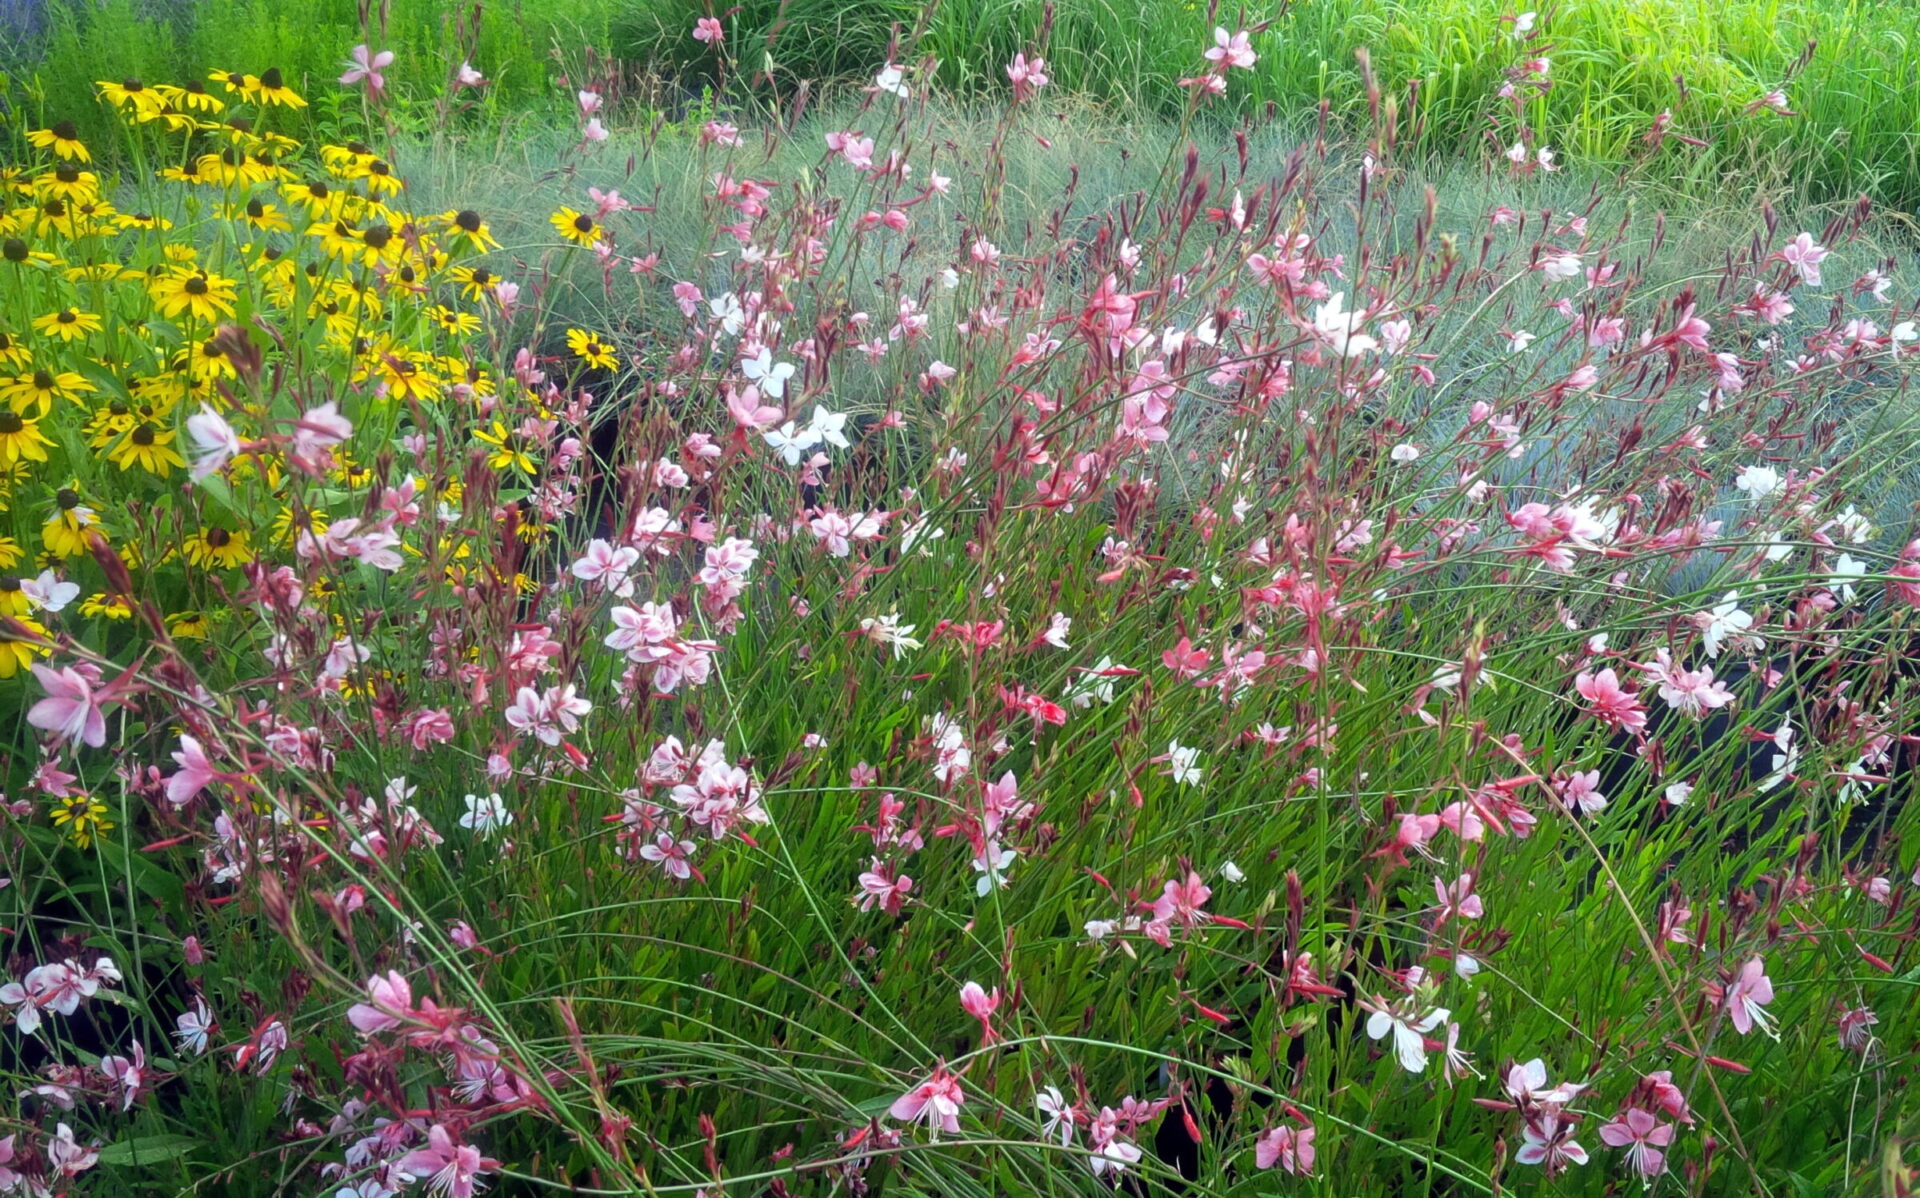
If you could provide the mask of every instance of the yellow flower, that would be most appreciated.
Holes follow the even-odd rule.
[[[77,490],[69,486],[57,492],[54,511],[42,528],[42,539],[47,551],[61,558],[72,558],[89,553],[88,536],[95,529],[104,530],[96,513],[81,503]]]
[[[50,649],[25,640],[14,639],[5,627],[0,627],[0,679],[12,678],[32,664],[36,657],[47,656],[51,653]],[[24,629],[26,633],[41,640],[47,640],[50,634],[46,628],[33,619],[16,616],[14,623]]]
[[[160,89],[166,97],[183,109],[217,114],[225,108],[226,102],[213,95],[200,80],[190,80],[181,86],[162,85]]]
[[[186,312],[196,319],[211,324],[223,316],[232,317],[235,313],[235,283],[231,280],[199,270],[176,269],[150,280],[148,289],[160,315],[171,320]]]
[[[578,329],[571,329],[567,335],[568,346],[587,366],[614,370],[618,365],[618,360],[612,349],[599,339],[597,335]]]
[[[101,319],[97,314],[67,308],[49,315],[35,318],[31,322],[34,328],[46,336],[66,342],[74,341],[89,333],[101,331],[102,325]]]
[[[603,232],[594,219],[567,206],[563,206],[550,217],[550,223],[563,238],[584,247],[590,247],[603,238]]]
[[[109,809],[96,798],[83,794],[73,794],[62,798],[54,798],[52,820],[56,828],[63,828],[74,845],[82,849],[89,848],[96,840],[104,840],[106,834],[116,826],[105,817]]]
[[[98,592],[84,599],[80,606],[81,614],[89,618],[104,618],[117,621],[130,619],[133,613],[130,601],[123,595]]]
[[[480,322],[477,316],[440,305],[436,305],[427,309],[425,314],[429,320],[446,333],[452,336],[467,336],[480,330]]]
[[[251,100],[259,89],[261,81],[258,77],[241,73],[215,71],[209,75],[208,80],[225,86],[230,94],[240,95],[243,99]]]
[[[157,476],[164,477],[175,468],[185,468],[185,461],[171,445],[176,435],[172,429],[157,429],[152,425],[143,422],[135,427],[117,446],[108,452],[107,457],[124,471],[136,465]]]
[[[246,528],[231,530],[224,528],[204,528],[186,540],[182,546],[186,551],[186,560],[203,568],[214,565],[227,570],[253,561],[253,548],[246,537]]]
[[[122,214],[116,218],[116,223],[123,231],[137,228],[155,231],[166,231],[173,228],[173,222],[169,219],[144,212],[131,214]]]
[[[91,162],[91,154],[79,138],[75,125],[70,121],[63,120],[54,123],[47,129],[31,131],[27,135],[29,143],[38,149],[50,149],[57,157],[80,162]]]
[[[513,469],[530,476],[537,472],[537,467],[533,459],[526,451],[523,438],[507,429],[501,420],[493,420],[490,431],[477,431],[474,435],[476,440],[495,448],[487,459],[487,464],[496,470]]]
[[[9,465],[21,460],[48,461],[45,448],[55,444],[40,432],[36,421],[28,420],[13,409],[0,409],[0,462]]]
[[[307,102],[285,84],[282,73],[279,68],[273,67],[261,73],[258,80],[258,100],[269,105],[278,105],[294,108],[302,108],[307,106]]]
[[[158,115],[164,105],[165,99],[157,90],[147,87],[138,79],[130,78],[119,82],[105,81],[96,81],[104,98],[115,106],[125,108],[135,116],[146,117]]]
[[[291,222],[283,211],[275,205],[253,198],[241,207],[227,210],[228,219],[244,222],[264,232],[290,232],[292,228]]]
[[[210,622],[204,613],[197,611],[183,611],[168,615],[164,620],[169,635],[179,639],[204,639],[210,628]]]
[[[391,398],[401,402],[437,399],[441,392],[442,379],[410,351],[400,345],[389,345],[381,349],[354,374],[354,381],[361,382],[376,378]]]
[[[90,171],[84,171],[72,163],[62,162],[52,172],[37,177],[33,184],[35,192],[42,197],[53,197],[77,203],[96,199],[99,191],[99,180],[96,174]]]
[[[341,214],[347,193],[334,191],[325,180],[316,179],[287,189],[284,193],[289,203],[303,206],[313,221],[329,221]]]
[[[444,223],[444,232],[455,242],[465,242],[476,254],[499,248],[499,243],[493,236],[489,228],[476,211],[465,209],[444,214],[441,218]]]
[[[21,617],[30,615],[34,607],[22,587],[20,578],[13,574],[0,575],[0,616]]]
[[[30,356],[23,344],[0,330],[0,366],[26,366],[30,360]]]
[[[499,277],[483,267],[455,266],[450,273],[460,287],[463,294],[471,300],[478,301],[490,294]]]
[[[24,556],[24,552],[15,539],[9,536],[0,536],[0,569],[10,569],[21,561]]]
[[[72,371],[56,372],[41,369],[29,374],[22,374],[5,383],[0,383],[0,399],[10,405],[14,411],[23,413],[31,406],[37,406],[42,415],[51,409],[53,399],[63,398],[82,405],[81,394],[95,391],[96,387],[82,375]]]

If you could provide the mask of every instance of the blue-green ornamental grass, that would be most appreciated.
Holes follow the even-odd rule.
[[[1572,98],[1553,13],[1490,19],[1477,35],[1502,54],[1476,101],[1492,137],[1437,166],[1386,100],[1353,142],[1233,124],[1284,28],[1184,14],[1170,115],[1114,120],[1061,91],[1059,51],[1038,40],[1009,49],[1006,103],[957,105],[916,53],[866,63],[862,89],[815,106],[739,92],[679,123],[641,122],[583,57],[538,136],[459,132],[487,78],[409,74],[425,47],[357,29],[320,88],[214,61],[167,80],[94,79],[108,135],[31,122],[0,227],[0,704],[15,716],[4,752],[1,1192],[60,1194],[1112,1194],[1817,1194],[1913,1190],[1916,836],[1916,269],[1902,223],[1868,203],[1786,208],[1746,194],[1675,214],[1580,157],[1538,106]],[[742,78],[757,52],[720,13],[680,31],[717,78]],[[1662,153],[1705,154],[1677,118]]]

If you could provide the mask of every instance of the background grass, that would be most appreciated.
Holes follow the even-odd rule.
[[[1841,0],[1590,0],[1541,8],[1542,37],[1530,50],[1551,57],[1556,87],[1529,106],[1528,119],[1563,159],[1649,167],[1649,174],[1709,194],[1732,176],[1796,184],[1817,200],[1869,195],[1896,208],[1920,205],[1920,47],[1909,6]],[[568,101],[560,60],[590,46],[614,56],[597,82],[646,95],[651,106],[681,117],[707,86],[726,82],[711,51],[688,36],[695,17],[725,11],[733,83],[781,88],[866,81],[900,38],[937,60],[933,81],[951,92],[1005,91],[1004,65],[1016,50],[1033,50],[1045,20],[1046,0],[749,0],[734,6],[699,0],[494,0],[473,5],[479,33],[473,61],[493,82],[484,98],[486,124],[530,108],[547,111]],[[1521,52],[1499,19],[1514,9],[1502,0],[1306,0],[1254,40],[1262,59],[1252,72],[1238,73],[1223,115],[1271,110],[1287,124],[1310,118],[1324,102],[1338,122],[1357,127],[1367,110],[1355,49],[1367,48],[1386,98],[1400,105],[1409,149],[1431,153],[1478,153],[1502,72]],[[53,0],[33,33],[15,33],[8,99],[33,121],[99,118],[87,97],[94,79],[132,75],[171,80],[226,66],[253,71],[275,64],[310,88],[335,76],[347,48],[365,38],[355,6],[340,0],[208,0],[194,5],[147,0]],[[1136,112],[1177,114],[1185,100],[1176,80],[1198,69],[1212,23],[1237,24],[1236,13],[1187,0],[1056,0],[1045,52],[1057,88]],[[384,43],[404,49],[391,74],[398,91],[436,91],[452,64],[452,0],[391,0]],[[1678,131],[1713,143],[1706,151],[1642,142],[1657,115],[1670,109]],[[1747,104],[1784,85],[1797,117],[1745,113]],[[448,62],[419,50],[438,45]]]

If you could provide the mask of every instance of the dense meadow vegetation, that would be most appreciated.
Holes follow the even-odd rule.
[[[221,1],[155,13],[111,1],[49,10],[10,85],[0,212],[0,1064],[0,1194],[1094,1195],[1912,1194],[1919,1192],[1920,890],[1920,412],[1912,69],[1887,6],[1728,2],[1696,26],[1627,0],[1549,11],[1329,0],[1266,20],[1166,3],[1106,16],[1087,5],[626,7],[523,0],[517,33],[496,8]]]

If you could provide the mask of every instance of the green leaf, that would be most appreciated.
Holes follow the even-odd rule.
[[[119,1167],[150,1166],[183,1157],[202,1142],[197,1138],[171,1134],[156,1134],[115,1142],[99,1149],[98,1162],[103,1165]]]

